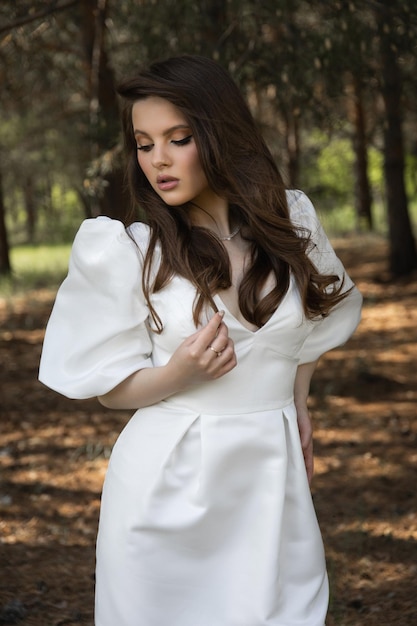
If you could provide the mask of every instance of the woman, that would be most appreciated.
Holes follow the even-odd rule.
[[[47,328],[39,379],[70,398],[97,397],[107,407],[137,409],[114,446],[103,492],[97,549],[96,626],[324,626],[329,592],[322,543],[309,489],[313,468],[311,424],[307,403],[310,381],[320,355],[347,340],[359,321],[361,298],[335,255],[306,196],[297,191],[285,191],[282,179],[243,99],[227,72],[210,59],[185,55],[154,64],[120,86],[129,183],[134,205],[145,213],[147,224],[127,219],[127,226],[104,217],[84,221],[74,243],[68,276],[61,287]]]

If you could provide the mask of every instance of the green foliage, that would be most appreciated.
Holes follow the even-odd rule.
[[[11,254],[11,261],[13,269],[12,276],[8,278],[4,277],[0,279],[0,297],[6,297],[16,293],[34,289],[45,288],[55,288],[62,282],[67,272],[71,245],[67,244],[68,245],[18,246],[12,249]]]
[[[354,195],[355,185],[353,169],[354,165],[354,157],[351,141],[342,134],[331,136],[317,130],[307,133],[304,145],[301,186],[313,199],[326,231],[334,237],[358,230],[358,222],[354,206],[355,202]],[[372,209],[376,233],[387,235],[387,223],[385,201],[385,190],[383,166],[383,154],[373,146],[368,151],[368,175],[373,200]],[[410,212],[413,223],[417,225],[417,200],[415,159],[408,154],[406,176],[410,201]]]
[[[354,156],[351,143],[347,138],[335,138],[320,150],[317,160],[317,176],[320,183],[328,192],[328,193],[337,197],[348,197],[354,185],[353,170]]]
[[[39,227],[37,239],[42,242],[57,243],[72,242],[77,229],[84,218],[79,196],[74,189],[64,187],[58,183],[52,185],[51,194],[51,206],[52,220],[47,210],[43,211],[39,220]]]
[[[409,208],[409,212],[414,234],[414,236],[417,240],[417,195],[415,195],[410,199]]]
[[[353,197],[352,193],[354,186],[353,169],[354,157],[351,142],[343,136],[329,136],[317,129],[308,133],[305,138],[302,168],[302,186],[312,193],[319,194],[322,200],[328,200],[331,205],[335,200],[339,202],[349,202],[353,205]]]
[[[313,198],[315,206],[321,222],[326,232],[329,237],[338,237],[355,231],[357,220],[353,205],[340,202],[334,199],[331,205],[328,198],[326,202],[319,195],[317,198]]]
[[[382,191],[384,186],[383,165],[383,156],[380,151],[373,147],[368,147],[368,175],[369,181],[373,190],[380,194]]]
[[[3,178],[8,228],[12,245],[26,241],[70,241],[83,216],[93,207],[91,171],[117,143],[118,116],[113,82],[152,59],[188,52],[214,57],[230,70],[244,92],[255,99],[254,113],[263,128],[268,128],[275,142],[274,151],[281,167],[287,160],[288,149],[301,135],[299,185],[318,199],[325,212],[339,212],[332,223],[339,229],[355,228],[352,135],[352,125],[348,112],[352,99],[346,87],[353,76],[357,79],[363,100],[368,145],[381,146],[384,121],[380,97],[382,78],[377,15],[385,12],[387,35],[397,51],[404,84],[404,123],[409,138],[415,136],[416,122],[413,108],[416,97],[417,4],[406,0],[366,3],[356,1],[328,3],[303,0],[244,0],[210,0],[201,4],[186,0],[127,0],[107,4],[102,40],[95,31],[99,20],[97,3],[76,3],[59,12],[54,2],[4,0],[0,4],[0,27],[2,89],[0,95],[0,168]],[[383,160],[376,148],[369,148],[369,174],[379,229],[385,229]],[[416,157],[411,155],[414,146],[407,144],[406,185],[412,207],[417,195]],[[27,214],[28,189],[32,190],[36,225],[31,232]],[[99,189],[107,182],[101,171],[96,183]],[[93,66],[98,57],[106,66]],[[92,52],[100,40],[102,47]]]
[[[37,180],[35,192],[36,227],[31,239],[28,234],[27,213],[25,209],[25,203],[22,191],[18,189],[14,191],[13,202],[9,195],[6,219],[11,247],[29,242],[34,243],[70,243],[73,239],[77,229],[85,216],[81,204],[79,196],[75,190],[65,186],[65,182],[54,182],[48,190],[42,186],[42,180]]]
[[[417,200],[417,153],[411,154],[406,154],[406,163],[405,178],[407,191],[410,197],[412,197]]]

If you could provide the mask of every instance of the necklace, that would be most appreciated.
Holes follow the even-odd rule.
[[[239,232],[241,228],[241,224],[239,224],[235,230],[227,236],[223,237],[220,237],[220,240],[223,241],[229,241],[236,236]]]

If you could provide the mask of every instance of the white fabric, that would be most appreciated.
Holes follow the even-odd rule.
[[[266,325],[254,333],[245,328],[226,310],[224,321],[235,344],[238,366],[224,377],[136,412],[120,435],[112,453],[103,493],[97,549],[96,626],[323,626],[328,604],[328,589],[323,547],[304,467],[292,395],[297,366],[344,342],[358,324],[361,298],[356,289],[324,321],[312,322],[304,318],[297,290],[293,282],[282,303]],[[161,336],[149,331],[140,278],[142,255],[148,240],[147,226],[137,223],[129,229],[137,247],[119,222],[103,219],[85,221],[75,239],[69,275],[61,287],[48,325],[40,370],[41,381],[72,398],[101,395],[138,368],[163,365],[181,341],[195,331],[191,315],[195,292],[191,284],[179,276],[151,299],[165,327]],[[343,275],[344,271],[319,225],[310,201],[300,192],[288,192],[293,222],[312,231],[315,246],[311,253],[318,268]],[[217,295],[218,308],[226,309]],[[352,284],[345,274],[346,289]]]
[[[59,290],[46,332],[40,368],[40,380],[57,391],[71,398],[81,399],[104,394],[139,368],[153,366],[150,357],[152,344],[144,323],[148,314],[141,289],[141,254],[127,234],[122,223],[102,217],[84,221],[75,239],[70,259],[68,275]]]

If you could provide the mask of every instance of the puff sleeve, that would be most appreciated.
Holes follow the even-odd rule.
[[[297,191],[289,192],[288,199],[291,219],[294,225],[311,233],[311,243],[309,255],[318,270],[323,274],[336,274],[343,283],[343,292],[353,288],[344,300],[332,309],[327,317],[311,323],[311,330],[302,347],[299,357],[299,364],[315,361],[326,352],[345,343],[355,330],[359,323],[361,314],[362,296],[348,275],[342,263],[335,253],[321,225],[311,202],[304,193]]]
[[[39,381],[69,398],[80,399],[105,394],[134,372],[145,367],[152,367],[151,353],[152,345],[147,326],[148,311],[141,288],[142,254],[129,236],[121,222],[103,217],[84,220],[75,238],[70,258],[68,275],[58,291],[55,303],[47,326],[40,364]]]

